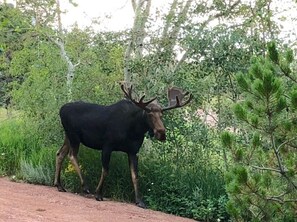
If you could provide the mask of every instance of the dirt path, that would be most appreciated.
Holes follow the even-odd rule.
[[[189,222],[194,220],[179,217],[137,207],[131,204],[108,201],[99,202],[89,198],[82,197],[82,196],[70,193],[63,193],[59,192],[53,187],[42,186],[22,183],[17,183],[9,181],[7,178],[0,178],[0,222],[34,222],[41,221],[47,222],[51,221],[62,222],[96,222],[160,222]]]

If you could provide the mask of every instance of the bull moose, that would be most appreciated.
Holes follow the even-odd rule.
[[[137,154],[144,140],[145,133],[148,132],[158,140],[162,142],[166,140],[165,128],[162,121],[162,112],[184,106],[192,100],[193,97],[191,93],[185,102],[182,101],[185,96],[190,94],[174,87],[168,90],[169,105],[165,108],[161,108],[155,97],[144,103],[144,96],[138,101],[132,98],[132,87],[127,88],[121,83],[121,88],[127,98],[114,104],[107,106],[83,102],[73,102],[63,105],[60,110],[60,117],[65,133],[64,145],[56,152],[56,168],[54,185],[62,192],[66,191],[62,186],[60,177],[62,164],[67,153],[80,179],[83,192],[89,193],[88,185],[86,185],[80,170],[77,158],[80,142],[91,149],[102,150],[102,171],[100,180],[95,192],[95,197],[98,201],[103,200],[103,184],[108,172],[110,159],[112,151],[121,151],[127,153],[135,195],[135,201],[138,206],[144,208],[145,206],[139,195],[138,184],[138,159]]]

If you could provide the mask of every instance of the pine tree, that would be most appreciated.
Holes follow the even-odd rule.
[[[242,73],[238,74],[237,79],[238,86],[242,91],[242,101],[234,105],[234,113],[238,120],[240,127],[240,131],[235,135],[231,135],[228,131],[222,134],[222,144],[230,149],[232,166],[226,176],[227,189],[230,199],[227,207],[230,214],[234,217],[236,221],[296,221],[297,199],[297,177],[296,177],[297,165],[297,74],[294,68],[295,63],[293,52],[289,49],[284,53],[279,52],[275,43],[268,44],[268,52],[266,57],[261,57],[253,58],[252,64],[248,73]]]

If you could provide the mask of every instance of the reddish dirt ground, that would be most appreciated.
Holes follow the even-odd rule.
[[[62,222],[74,221],[85,222],[146,222],[189,222],[194,220],[192,220],[146,209],[142,209],[136,206],[131,204],[108,201],[99,202],[92,198],[87,198],[76,194],[59,192],[53,187],[44,186],[13,182],[6,178],[0,178],[0,221],[7,222],[47,222],[51,221]]]

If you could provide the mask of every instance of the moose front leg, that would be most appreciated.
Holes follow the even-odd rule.
[[[108,174],[109,169],[109,165],[111,154],[111,152],[109,151],[105,151],[103,148],[102,153],[102,171],[100,180],[95,192],[96,192],[95,197],[97,201],[102,201],[103,199],[103,187],[104,181],[106,177]]]
[[[131,173],[132,182],[134,187],[135,195],[135,199],[136,205],[142,208],[146,208],[146,206],[142,200],[141,199],[139,194],[138,181],[138,158],[136,154],[128,154],[129,165]]]

